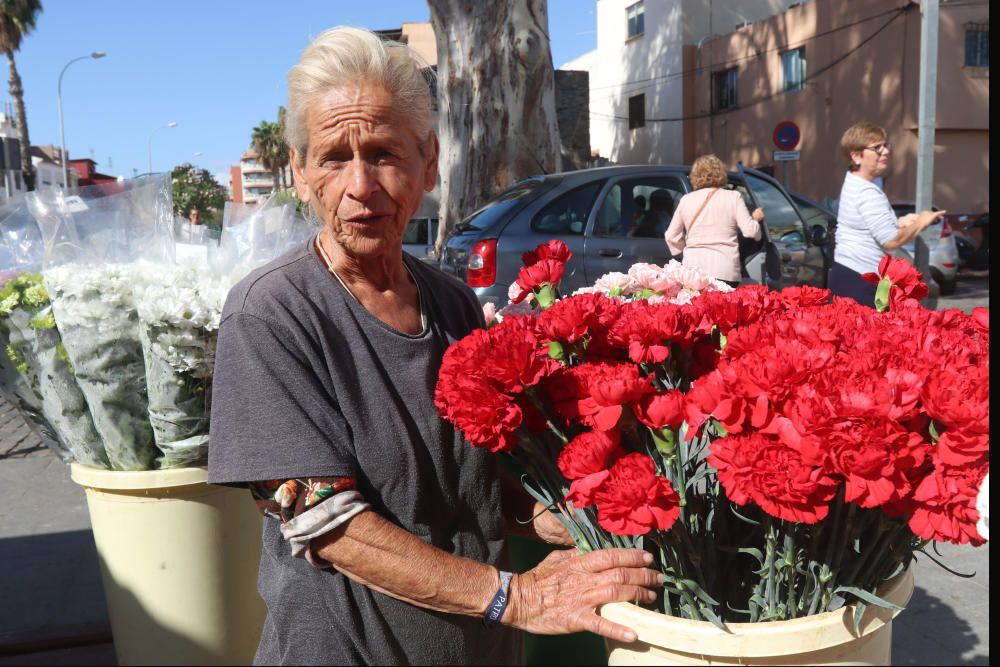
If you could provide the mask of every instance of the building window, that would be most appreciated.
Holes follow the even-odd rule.
[[[988,24],[967,24],[965,36],[965,66],[970,67],[989,67],[989,29]]]
[[[716,111],[737,108],[737,68],[733,67],[722,71],[713,73],[712,76],[712,111]]]
[[[627,28],[627,38],[629,39],[640,36],[644,33],[644,7],[643,2],[638,2],[626,8]]]
[[[782,54],[783,76],[783,91],[787,92],[803,90],[806,77],[806,59],[804,46],[799,48]]]
[[[629,115],[628,117],[629,129],[635,129],[644,127],[645,123],[645,94],[640,94],[629,98]]]

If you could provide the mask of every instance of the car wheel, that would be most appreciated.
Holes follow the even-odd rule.
[[[935,281],[939,286],[940,295],[947,296],[954,294],[956,287],[957,279],[953,278],[949,280],[944,279],[944,278],[940,271],[932,267],[931,270],[931,275]]]

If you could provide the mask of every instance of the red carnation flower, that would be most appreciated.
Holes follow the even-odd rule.
[[[669,530],[679,516],[679,498],[668,480],[657,476],[652,460],[645,454],[632,453],[625,456],[615,463],[609,473],[593,491],[592,497],[598,511],[598,522],[603,528],[616,535],[643,535],[654,529]]]
[[[593,431],[580,434],[566,445],[558,458],[558,467],[566,478],[572,480],[579,479],[595,473],[608,470],[618,459],[626,454],[620,447],[620,434],[616,431]]]
[[[806,285],[804,286],[793,286],[784,288],[780,293],[779,297],[788,308],[798,308],[821,305],[828,303],[830,298],[831,292],[827,289],[822,289]]]
[[[685,396],[681,391],[672,390],[664,393],[647,396],[638,402],[633,409],[638,420],[653,429],[676,428],[683,422],[685,415]]]
[[[731,436],[719,439],[710,446],[711,454],[708,461],[718,472],[718,478],[731,501],[742,506],[753,502],[769,514],[780,519],[813,525],[827,516],[830,502],[836,492],[837,484],[820,467],[806,464],[799,452],[775,439],[756,433],[741,436]]]
[[[564,242],[559,240],[551,240],[547,242],[538,245],[534,251],[525,252],[522,256],[522,263],[526,266],[533,265],[541,260],[550,259],[565,263],[572,257],[572,253]]]
[[[552,286],[557,285],[563,276],[565,263],[554,259],[542,259],[535,263],[520,269],[516,283],[520,288],[520,292],[515,298],[511,299],[515,304],[524,300],[533,290],[547,285]]]
[[[922,481],[914,494],[916,509],[908,522],[913,534],[926,539],[978,546],[984,543],[975,526],[980,516],[975,504],[979,488],[988,470],[988,461],[985,465],[974,467],[969,466],[939,467]]]
[[[911,299],[919,301],[928,295],[927,285],[922,282],[923,274],[917,271],[913,265],[904,259],[898,259],[886,254],[879,263],[878,273],[866,273],[862,275],[863,279],[872,284],[878,284],[885,279],[889,280],[891,284],[890,293],[890,301],[894,303],[901,299]]]
[[[837,428],[818,435],[825,440],[829,453],[829,470],[845,479],[845,501],[855,503],[862,507],[870,508],[901,500],[912,492],[908,473],[923,463],[925,444],[919,434],[892,427],[885,421],[878,420],[873,423],[863,422],[844,422]]]

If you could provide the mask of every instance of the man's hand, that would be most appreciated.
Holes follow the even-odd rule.
[[[511,583],[508,607],[501,622],[537,634],[560,634],[587,631],[619,641],[630,642],[637,638],[634,631],[598,616],[595,609],[606,603],[628,601],[650,603],[658,597],[654,589],[662,589],[662,574],[647,567],[652,563],[652,554],[636,549],[605,549],[585,554],[570,550],[553,552],[535,568],[523,574],[515,575]]]
[[[760,223],[763,222],[765,218],[765,214],[762,208],[757,207],[751,214],[751,216],[756,222]]]
[[[915,213],[911,213],[900,217],[898,221],[898,226],[901,228],[905,228],[917,223],[920,217]]]

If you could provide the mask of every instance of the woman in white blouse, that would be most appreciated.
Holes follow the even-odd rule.
[[[740,192],[723,189],[728,181],[724,164],[714,155],[705,155],[695,161],[688,177],[694,190],[681,198],[665,235],[666,242],[672,255],[683,254],[683,266],[692,267],[715,279],[723,281],[735,287],[740,283],[741,271],[737,230],[746,237],[756,240],[761,238],[760,224],[764,219],[764,212],[759,207],[749,214]]]
[[[861,122],[850,127],[842,136],[841,149],[848,162],[848,169],[839,199],[834,263],[830,271],[828,285],[834,295],[852,298],[864,305],[873,306],[876,287],[861,278],[862,274],[877,271],[879,263],[886,252],[900,248],[941,217],[945,212],[923,211],[897,218],[886,196],[875,180],[888,171],[892,152],[892,146],[884,129],[871,123]]]

